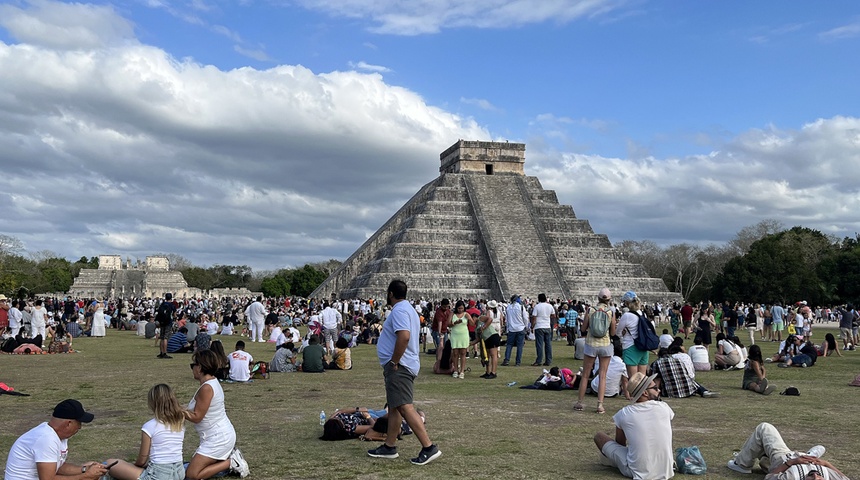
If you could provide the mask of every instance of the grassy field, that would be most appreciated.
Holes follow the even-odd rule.
[[[540,373],[539,367],[499,367],[499,377],[493,381],[477,378],[483,371],[478,360],[468,360],[472,371],[462,380],[432,374],[433,356],[422,356],[422,372],[416,383],[416,405],[427,411],[428,432],[444,454],[440,459],[424,467],[413,466],[408,461],[421,447],[412,435],[398,443],[402,458],[394,460],[370,459],[364,451],[377,445],[359,441],[321,442],[318,412],[359,405],[380,408],[384,403],[382,377],[374,346],[363,345],[353,350],[353,370],[319,374],[281,373],[246,385],[224,384],[228,415],[237,429],[239,445],[250,464],[252,479],[308,478],[322,479],[467,478],[622,478],[615,471],[599,465],[592,437],[596,431],[614,432],[611,415],[626,404],[623,398],[607,399],[605,416],[594,413],[597,397],[586,397],[587,411],[573,412],[576,393],[524,390],[505,386],[510,381],[529,385]],[[0,379],[32,397],[0,396],[3,426],[0,432],[0,463],[4,464],[13,441],[26,430],[47,419],[54,405],[64,398],[78,398],[97,418],[70,440],[70,461],[99,460],[116,457],[132,460],[138,450],[141,425],[151,417],[146,405],[146,391],[160,381],[172,385],[183,403],[189,401],[198,386],[191,376],[188,355],[174,355],[174,360],[157,360],[153,341],[109,329],[107,338],[75,340],[76,355],[0,356]],[[708,478],[763,478],[760,472],[749,477],[728,470],[724,464],[760,421],[774,423],[791,447],[804,450],[820,442],[827,447],[826,458],[851,477],[860,475],[860,459],[855,450],[860,441],[860,425],[856,413],[860,388],[847,386],[860,370],[860,351],[820,360],[814,368],[768,369],[768,378],[780,390],[792,384],[802,391],[800,397],[764,396],[740,390],[742,372],[705,372],[696,376],[700,383],[722,394],[719,398],[666,399],[674,411],[674,447],[698,444],[709,466]],[[580,365],[565,342],[553,342],[555,365],[577,369]],[[271,344],[250,344],[248,350],[257,360],[271,360],[274,349]],[[190,459],[199,439],[189,423],[185,445],[185,456]],[[527,343],[522,363],[529,364],[534,360],[534,344]],[[777,343],[762,343],[766,356],[775,352]],[[223,338],[227,351],[239,337]],[[815,338],[820,342],[826,329],[817,327]]]

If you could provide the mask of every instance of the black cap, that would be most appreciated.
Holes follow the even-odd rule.
[[[56,418],[73,420],[77,420],[84,423],[89,423],[94,419],[94,415],[85,411],[82,405],[79,401],[71,399],[66,399],[57,405],[54,410],[52,416]]]

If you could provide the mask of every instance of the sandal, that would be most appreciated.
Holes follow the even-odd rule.
[[[600,414],[604,414],[605,412],[602,402],[599,402],[597,407],[596,409],[596,413]]]
[[[584,409],[584,405],[579,401],[577,401],[573,407],[574,411],[583,411]]]

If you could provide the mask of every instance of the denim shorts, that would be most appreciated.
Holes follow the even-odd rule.
[[[175,462],[177,463],[163,464],[154,464],[150,463],[140,475],[139,480],[183,480],[185,476],[185,470],[182,462]]]
[[[602,357],[600,358],[610,357],[614,355],[614,348],[611,344],[609,345],[597,347],[591,346],[586,343],[584,347],[584,355],[595,358]]]

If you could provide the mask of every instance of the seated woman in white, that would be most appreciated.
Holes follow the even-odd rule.
[[[142,428],[141,443],[137,459],[133,464],[122,460],[112,459],[107,461],[110,477],[119,480],[181,480],[185,478],[185,472],[182,455],[184,434],[184,410],[170,387],[165,384],[158,384],[151,388],[148,395],[148,404],[155,417],[144,424]]]
[[[701,337],[695,336],[694,345],[689,348],[687,353],[690,356],[696,371],[710,371],[711,367],[708,350],[703,344]]]

